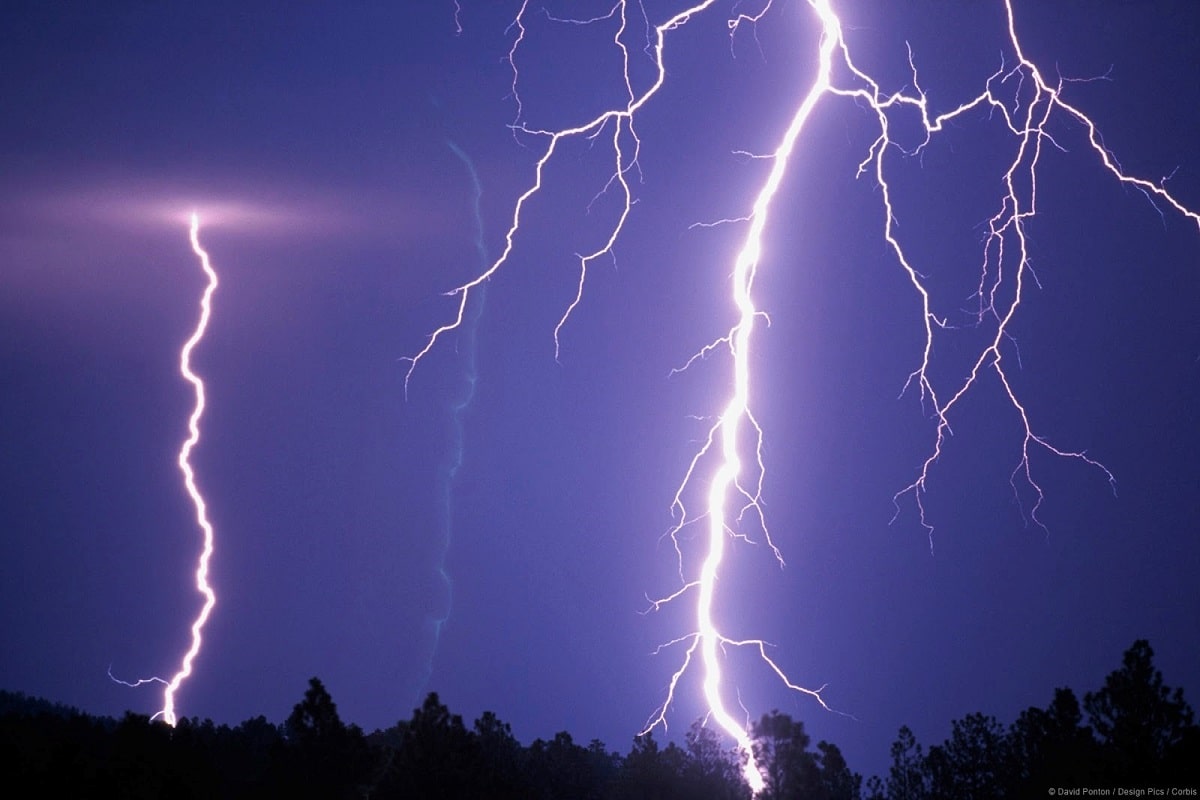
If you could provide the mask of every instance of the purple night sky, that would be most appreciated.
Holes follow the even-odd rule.
[[[193,677],[178,694],[179,714],[233,723],[261,714],[282,721],[314,674],[325,682],[344,717],[369,731],[407,717],[429,690],[470,721],[490,708],[525,742],[561,731],[623,751],[660,702],[682,651],[655,647],[692,630],[690,604],[642,613],[679,581],[669,540],[671,496],[724,397],[730,361],[722,354],[669,374],[732,325],[728,276],[745,227],[691,225],[745,214],[767,166],[744,155],[772,149],[813,74],[817,29],[805,2],[778,0],[762,21],[729,39],[730,2],[670,34],[667,85],[638,119],[642,148],[633,211],[612,258],[598,260],[554,358],[553,328],[574,295],[578,254],[600,246],[616,206],[612,194],[594,201],[612,167],[603,141],[564,146],[473,326],[441,342],[404,388],[406,361],[455,307],[443,293],[480,272],[470,159],[482,186],[483,246],[493,258],[545,141],[509,129],[517,113],[508,61],[519,2],[462,2],[420,3],[5,3],[0,19],[0,523],[0,685],[104,714],[157,711],[162,692],[109,681],[174,673],[200,600],[191,583],[200,538],[174,462],[193,397],[177,371],[178,350],[194,326],[204,279],[187,240],[186,212],[202,212],[201,239],[221,277],[209,333],[193,357],[210,399],[193,462],[218,535],[211,576],[219,597]],[[1045,530],[1029,522],[1008,481],[1021,446],[1020,423],[993,375],[963,404],[924,498],[934,549],[910,498],[892,504],[932,449],[935,428],[915,391],[899,395],[924,345],[919,299],[883,240],[879,187],[855,172],[877,132],[861,104],[827,96],[802,137],[774,213],[755,293],[772,324],[756,331],[754,411],[765,432],[764,512],[787,566],[780,570],[766,548],[741,545],[722,578],[726,632],[767,639],[780,666],[852,718],[829,713],[739,655],[730,674],[753,717],[778,707],[842,748],[853,770],[882,773],[899,725],[936,744],[959,716],[982,710],[1006,724],[1060,687],[1095,690],[1135,638],[1149,638],[1166,681],[1200,701],[1200,313],[1200,231],[1104,172],[1078,125],[1058,120],[1039,177],[1039,216],[1028,225],[1037,286],[1026,295],[1006,357],[1037,434],[1102,461],[1117,479],[1115,498],[1102,471],[1035,451]],[[1106,79],[1065,84],[1065,98],[1092,116],[1122,166],[1200,208],[1200,4],[1014,0],[1019,36],[1045,74]],[[968,307],[1010,142],[983,110],[960,120],[918,158],[895,159],[899,231],[948,314]],[[841,0],[854,58],[893,91],[910,86],[906,41],[935,112],[974,97],[1008,51],[1002,0],[952,3]],[[612,21],[577,27],[550,18],[604,15],[611,2],[532,2],[518,59],[523,120],[544,130],[581,123],[623,96]],[[933,379],[961,378],[977,336],[940,339]],[[674,736],[703,713],[697,682],[685,683],[670,719]],[[686,5],[646,0],[652,24]]]

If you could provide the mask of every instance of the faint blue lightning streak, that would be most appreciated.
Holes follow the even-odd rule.
[[[422,685],[426,685],[432,674],[434,658],[440,642],[441,632],[453,609],[454,584],[446,565],[452,542],[453,516],[453,485],[464,458],[464,416],[473,400],[478,379],[477,364],[477,336],[478,324],[486,303],[486,285],[483,285],[465,313],[461,333],[459,351],[463,359],[463,390],[450,404],[451,438],[449,454],[441,470],[442,529],[436,559],[436,572],[446,591],[446,600],[443,612],[432,618],[433,639]],[[481,205],[483,190],[478,173],[470,156],[453,141],[447,140],[447,145],[465,167],[469,175],[472,189],[472,210],[475,234],[473,243],[481,265],[485,267],[490,264],[484,239],[484,228]]]
[[[701,349],[683,368],[719,349],[728,349],[734,367],[729,399],[687,469],[671,506],[677,522],[669,532],[679,559],[680,588],[650,605],[656,609],[696,590],[697,630],[663,645],[687,644],[682,663],[670,679],[666,699],[645,730],[663,724],[679,683],[699,648],[704,673],[703,689],[713,717],[736,741],[746,757],[745,780],[757,794],[764,786],[747,730],[730,715],[722,696],[721,652],[727,645],[757,648],[762,659],[789,688],[812,695],[826,708],[820,691],[796,686],[767,654],[765,642],[755,639],[734,640],[720,633],[712,617],[727,535],[738,536],[727,507],[731,491],[743,499],[736,523],[748,512],[756,519],[777,559],[783,561],[767,530],[760,503],[763,478],[762,431],[750,409],[749,353],[755,320],[766,315],[754,304],[752,291],[770,207],[797,139],[818,101],[826,94],[859,100],[876,118],[880,133],[858,168],[860,177],[869,170],[882,191],[885,238],[920,299],[925,339],[920,364],[911,374],[905,388],[915,383],[933,408],[936,430],[933,452],[922,464],[917,480],[894,496],[914,495],[922,524],[933,534],[921,501],[930,469],[941,455],[951,412],[985,369],[994,369],[1025,429],[1020,459],[1012,477],[1021,474],[1038,496],[1030,515],[1035,521],[1044,493],[1030,472],[1029,449],[1037,445],[1056,455],[1080,460],[1102,471],[1112,483],[1112,473],[1083,452],[1061,449],[1034,433],[1026,407],[1020,402],[1002,365],[1001,344],[1012,339],[1008,327],[1020,304],[1027,279],[1032,279],[1025,227],[1036,211],[1036,169],[1044,142],[1059,147],[1045,128],[1054,110],[1060,109],[1087,127],[1089,142],[1105,167],[1118,179],[1163,202],[1200,225],[1200,218],[1159,185],[1125,174],[1101,142],[1092,120],[1061,98],[1062,82],[1052,88],[1022,52],[1016,33],[1011,0],[1005,0],[1009,37],[1019,65],[993,73],[981,94],[949,112],[930,118],[927,100],[912,65],[913,91],[885,94],[877,82],[854,65],[830,0],[805,0],[821,22],[817,74],[770,159],[771,168],[748,215],[720,222],[749,222],[749,230],[734,263],[731,292],[737,320],[728,333]],[[997,113],[1019,144],[1004,178],[1000,208],[989,221],[979,284],[979,324],[989,317],[995,323],[994,337],[978,354],[970,374],[950,392],[939,392],[928,375],[936,336],[949,327],[947,319],[935,313],[926,281],[906,254],[895,232],[896,214],[884,158],[904,150],[890,138],[888,111],[901,105],[919,109],[925,132],[924,148],[947,122],[984,107]],[[420,351],[411,358],[405,386],[419,362],[443,335],[462,325],[469,295],[502,268],[512,251],[525,206],[542,188],[545,169],[562,140],[581,136],[594,140],[611,121],[614,171],[601,193],[618,186],[625,204],[599,249],[580,257],[578,290],[554,330],[555,356],[559,355],[561,330],[581,299],[589,262],[611,252],[631,210],[632,196],[626,173],[637,167],[640,142],[633,125],[636,112],[658,92],[665,80],[664,37],[713,5],[715,0],[694,5],[653,28],[648,52],[657,73],[652,85],[640,94],[634,91],[627,48],[621,36],[626,29],[626,0],[619,0],[609,14],[576,23],[588,24],[618,16],[620,25],[615,40],[623,55],[628,102],[578,126],[549,131],[526,126],[517,86],[516,54],[527,32],[523,21],[529,2],[523,3],[513,24],[519,33],[509,53],[517,115],[513,131],[549,138],[545,150],[535,164],[533,184],[517,198],[503,254],[476,278],[448,293],[460,296],[456,318],[431,333]],[[679,532],[705,516],[708,520],[707,548],[698,578],[686,578]],[[716,460],[709,481],[704,515],[691,517],[683,500],[701,465]],[[744,481],[741,432],[746,426],[754,432],[754,471]],[[733,35],[741,24],[760,22],[772,5],[768,0],[757,14],[739,14],[728,22]],[[834,58],[859,85],[845,87],[833,84]],[[1027,78],[1036,86],[1035,98],[1022,109],[1018,89]],[[1013,284],[1012,300],[997,308],[1000,287]],[[998,92],[1007,86],[1012,95],[1011,108]],[[1028,193],[1021,192],[1019,177],[1027,178]],[[1016,249],[1015,264],[1005,255]],[[632,144],[623,146],[623,133]]]

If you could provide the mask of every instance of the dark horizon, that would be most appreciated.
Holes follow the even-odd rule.
[[[431,692],[409,718],[368,734],[341,719],[336,702],[316,676],[285,720],[278,724],[260,716],[233,727],[183,717],[173,726],[131,712],[119,719],[90,717],[71,709],[0,690],[0,733],[12,782],[63,795],[92,791],[119,791],[133,796],[230,797],[290,796],[337,797],[383,796],[497,799],[547,797],[562,800],[626,800],[631,797],[781,800],[798,796],[815,800],[944,800],[1071,795],[1193,796],[1200,787],[1200,727],[1182,693],[1164,681],[1148,641],[1134,641],[1100,689],[1079,695],[1069,688],[1057,688],[1049,705],[1025,709],[1010,726],[977,711],[953,721],[951,734],[940,744],[921,743],[907,726],[901,726],[891,747],[887,772],[865,777],[848,764],[837,743],[813,740],[802,720],[774,710],[748,724],[750,745],[765,785],[753,791],[742,778],[746,755],[701,719],[690,725],[682,741],[659,744],[651,733],[636,737],[626,755],[595,738],[583,746],[567,730],[522,745],[513,735],[509,723],[487,710],[469,724]]]

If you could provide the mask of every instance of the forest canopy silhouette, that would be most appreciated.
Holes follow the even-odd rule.
[[[408,719],[369,734],[340,718],[334,699],[315,676],[287,719],[277,725],[260,716],[232,727],[194,718],[182,718],[175,728],[132,712],[117,721],[14,692],[0,692],[0,750],[10,785],[60,797],[187,798],[311,797],[316,798],[478,798],[552,800],[673,799],[749,800],[750,792],[740,778],[742,759],[725,738],[698,720],[680,742],[661,743],[649,734],[637,737],[623,756],[597,739],[581,745],[566,730],[524,746],[492,711],[485,712],[469,727],[431,692]],[[764,800],[970,800],[1053,796],[1054,791],[1091,788],[1160,789],[1194,797],[1200,782],[1200,731],[1181,689],[1166,686],[1147,641],[1138,639],[1124,654],[1121,666],[1080,701],[1070,688],[1057,688],[1047,708],[1030,707],[1006,727],[991,716],[975,712],[952,722],[949,739],[925,748],[905,726],[892,744],[889,773],[867,779],[852,770],[835,743],[811,740],[802,722],[775,710],[750,725],[757,756],[765,771]]]

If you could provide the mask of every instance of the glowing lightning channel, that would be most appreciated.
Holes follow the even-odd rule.
[[[773,199],[781,183],[797,139],[817,102],[830,88],[833,50],[841,43],[840,22],[825,3],[813,3],[822,23],[817,77],[795,113],[771,159],[771,169],[752,206],[746,238],[735,259],[732,286],[733,301],[739,313],[736,324],[725,337],[701,352],[705,352],[724,342],[733,360],[733,394],[709,433],[708,441],[693,459],[674,498],[679,522],[670,532],[683,565],[677,534],[691,522],[681,496],[692,480],[696,466],[720,436],[719,462],[709,484],[706,511],[708,523],[707,550],[698,579],[654,606],[677,597],[694,586],[697,591],[697,627],[682,668],[672,676],[667,698],[649,727],[663,723],[679,682],[698,644],[702,658],[704,695],[713,718],[735,741],[746,758],[743,776],[755,794],[764,788],[764,778],[756,761],[749,732],[729,713],[722,695],[722,673],[718,647],[751,645],[788,687],[811,695],[828,710],[820,692],[795,685],[766,653],[766,643],[761,640],[732,640],[721,633],[713,618],[713,605],[727,538],[734,529],[727,508],[731,489],[746,499],[738,518],[751,509],[757,516],[767,541],[782,565],[782,557],[770,538],[759,502],[764,467],[761,456],[762,431],[750,410],[750,348],[755,319],[762,315],[753,302],[752,290],[763,247],[763,237]],[[754,429],[757,483],[752,492],[740,484],[741,462],[739,434],[744,425]]]
[[[199,241],[199,215],[193,211],[190,223],[190,242],[209,281],[200,301],[201,314],[196,327],[180,352],[180,373],[194,388],[195,404],[188,422],[189,434],[179,452],[177,462],[184,478],[185,487],[195,507],[197,523],[203,534],[203,544],[195,573],[196,588],[205,598],[199,613],[191,625],[191,643],[182,660],[180,668],[166,684],[163,696],[163,708],[155,715],[174,727],[176,722],[175,694],[192,672],[194,662],[202,647],[202,631],[216,603],[216,595],[208,580],[209,563],[214,549],[214,529],[207,515],[207,508],[203,497],[196,485],[194,471],[190,461],[190,453],[200,439],[200,423],[205,407],[205,389],[203,380],[191,370],[191,353],[203,338],[211,315],[211,298],[218,285],[218,277]]]
[[[929,472],[942,453],[951,413],[985,370],[994,370],[1025,429],[1020,459],[1012,475],[1014,489],[1020,475],[1037,495],[1030,515],[1035,522],[1043,494],[1031,472],[1029,454],[1033,446],[1090,464],[1113,481],[1110,471],[1083,452],[1061,449],[1037,434],[1002,365],[1002,350],[1031,272],[1025,227],[1036,212],[1036,170],[1044,143],[1062,149],[1046,128],[1053,112],[1060,111],[1086,128],[1090,146],[1114,177],[1200,225],[1200,215],[1181,204],[1164,185],[1125,174],[1103,144],[1092,120],[1061,97],[1063,81],[1052,87],[1023,52],[1017,36],[1011,0],[1005,0],[1009,38],[1018,63],[996,70],[978,96],[945,113],[932,117],[910,53],[913,89],[889,94],[853,63],[831,0],[806,0],[821,24],[817,72],[776,149],[766,157],[772,165],[748,215],[720,222],[745,222],[750,227],[735,260],[731,288],[737,320],[727,334],[702,348],[684,367],[722,347],[729,351],[733,367],[729,398],[700,450],[693,457],[671,504],[676,523],[669,532],[679,560],[680,587],[673,593],[651,603],[653,610],[693,592],[696,598],[697,630],[662,646],[687,644],[683,662],[670,679],[666,699],[643,732],[663,724],[681,680],[699,648],[704,693],[712,718],[736,741],[745,758],[744,778],[756,794],[765,786],[748,730],[728,711],[723,696],[722,655],[726,647],[751,647],[788,688],[809,694],[828,710],[820,692],[795,685],[767,654],[764,640],[728,638],[716,625],[713,613],[727,537],[749,538],[735,529],[747,514],[761,527],[766,542],[782,565],[782,558],[767,529],[760,501],[763,480],[762,431],[750,409],[750,349],[755,321],[766,316],[754,303],[752,292],[770,209],[799,135],[819,100],[826,95],[851,98],[876,117],[879,134],[859,166],[858,175],[870,174],[881,189],[884,215],[883,235],[920,299],[925,340],[919,366],[910,375],[904,389],[915,384],[931,406],[937,429],[932,454],[922,463],[917,479],[893,498],[914,495],[922,524],[933,536],[921,502]],[[1004,175],[999,209],[988,222],[978,292],[977,327],[989,323],[994,334],[978,354],[967,377],[948,392],[938,392],[929,376],[935,336],[953,326],[933,310],[929,288],[895,235],[896,218],[884,160],[891,155],[918,155],[949,122],[979,109],[993,112],[1017,141],[1013,160]],[[666,75],[664,53],[666,36],[718,2],[705,0],[648,29],[646,52],[655,70],[655,80],[639,94],[634,88],[626,42],[628,0],[617,0],[608,14],[588,20],[557,20],[585,25],[615,18],[619,26],[614,40],[623,57],[626,103],[577,126],[553,130],[532,128],[523,122],[516,57],[526,33],[524,19],[529,3],[523,3],[511,28],[519,32],[508,54],[518,115],[513,132],[547,139],[545,150],[535,163],[533,184],[517,198],[502,254],[474,279],[448,292],[459,299],[456,317],[432,332],[410,363],[405,387],[419,362],[445,334],[462,326],[470,295],[503,267],[513,250],[526,204],[541,190],[546,167],[563,141],[580,137],[594,141],[610,127],[613,173],[599,194],[615,189],[624,199],[616,220],[602,237],[602,245],[579,259],[577,292],[553,331],[556,359],[562,327],[581,300],[589,263],[611,253],[634,203],[627,173],[639,167],[640,140],[634,127],[635,115],[662,88]],[[890,137],[888,111],[905,106],[919,111],[926,137],[915,152],[907,152]],[[680,532],[706,516],[708,524],[707,548],[698,577],[686,578]],[[703,516],[691,516],[683,500],[701,467],[713,462]],[[767,0],[756,14],[739,13],[727,23],[733,36],[742,23],[759,23],[773,4]],[[742,433],[749,428],[754,440],[753,469],[744,477]],[[844,68],[853,86],[834,85],[834,64]],[[741,497],[740,509],[730,514],[730,495]]]

